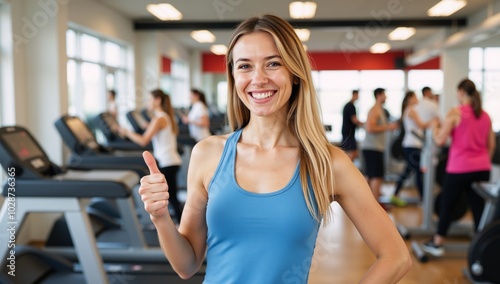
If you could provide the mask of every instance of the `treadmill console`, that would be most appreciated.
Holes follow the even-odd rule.
[[[66,115],[64,115],[55,122],[56,127],[66,145],[70,148],[72,152],[83,156],[94,155],[98,153],[104,152],[108,152],[110,151],[99,145],[94,135],[87,125],[78,117]]]
[[[26,129],[18,126],[0,127],[0,162],[5,170],[6,172],[10,168],[14,167],[16,170],[16,176],[20,178],[40,178],[46,176],[50,176],[61,170],[58,168],[54,168],[55,166],[49,159],[41,147]]]
[[[135,111],[129,111],[126,116],[130,123],[133,127],[135,132],[138,133],[143,134],[146,129],[149,123],[141,114],[139,111],[133,110]]]

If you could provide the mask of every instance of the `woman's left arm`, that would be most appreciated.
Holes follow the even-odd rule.
[[[493,157],[496,147],[498,147],[498,145],[496,145],[496,134],[492,131],[494,130],[490,129],[490,132],[488,140],[488,150],[491,158],[492,157]]]
[[[374,197],[365,179],[361,173],[352,163],[346,154],[338,148],[334,148],[333,152],[334,162],[335,192],[335,198],[353,223],[377,259],[360,281],[360,283],[397,283],[407,272],[411,266],[411,258],[407,247],[392,221]]]

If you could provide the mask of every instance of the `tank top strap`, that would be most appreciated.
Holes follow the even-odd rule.
[[[234,175],[234,167],[235,159],[237,144],[241,136],[242,129],[238,129],[229,136],[225,144],[219,163],[210,183],[208,187],[208,192],[212,186],[213,182],[222,174],[232,176]]]

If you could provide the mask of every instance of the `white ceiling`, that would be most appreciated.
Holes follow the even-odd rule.
[[[392,42],[386,37],[395,27],[386,28],[388,16],[392,20],[402,20],[409,19],[428,20],[437,19],[426,16],[426,11],[440,0],[316,0],[318,5],[315,20],[326,20],[330,21],[345,20],[351,21],[356,20],[373,21],[371,26],[364,25],[356,27],[333,27],[311,28],[311,35],[309,41],[305,43],[310,51],[331,51],[345,49],[349,46],[359,50],[366,50],[375,42],[387,42],[391,44],[393,50],[403,50],[410,51],[417,45],[443,29],[454,29],[450,26],[440,27],[417,27],[417,33],[408,40],[401,42]],[[293,1],[277,0],[174,0],[159,1],[137,0],[98,0],[98,1],[135,21],[157,20],[146,11],[146,4],[167,2],[176,7],[183,15],[181,22],[195,22],[199,21],[208,22],[238,21],[252,16],[270,13],[289,19],[288,4]],[[190,48],[201,50],[208,50],[210,44],[200,44],[193,40],[189,35],[190,30],[164,30],[166,34]],[[466,18],[487,7],[493,0],[469,0],[467,5],[448,19]],[[227,44],[232,32],[231,30],[212,30],[217,39],[216,44]]]

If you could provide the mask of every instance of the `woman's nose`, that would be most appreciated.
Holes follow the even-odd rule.
[[[268,82],[268,78],[266,73],[265,71],[258,68],[256,68],[253,74],[252,79],[252,83],[257,86],[266,84]]]

